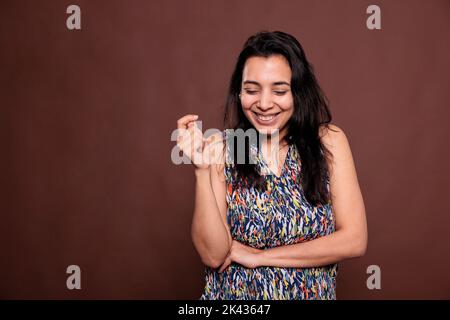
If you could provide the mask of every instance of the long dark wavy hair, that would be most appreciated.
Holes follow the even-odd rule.
[[[305,198],[313,205],[325,204],[330,203],[330,193],[325,183],[329,181],[327,159],[332,156],[331,152],[322,144],[319,135],[319,128],[323,126],[328,127],[332,117],[328,106],[328,102],[315,77],[312,66],[307,60],[303,48],[296,38],[286,33],[279,31],[262,31],[253,35],[246,41],[242,50],[238,57],[236,65],[230,81],[225,107],[224,125],[226,129],[241,129],[246,130],[252,128],[256,130],[243,112],[240,98],[243,70],[248,57],[269,57],[273,55],[281,55],[285,57],[289,64],[292,73],[291,84],[294,106],[293,114],[287,124],[288,130],[283,140],[290,145],[294,144],[298,147],[301,165],[301,173],[298,181],[304,190]],[[255,164],[247,163],[235,163],[235,177],[247,179],[236,179],[240,181],[249,181],[255,186],[265,191],[265,177],[259,174]],[[245,159],[249,158],[249,148],[245,147]]]

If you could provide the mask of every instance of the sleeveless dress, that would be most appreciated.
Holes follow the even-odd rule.
[[[282,172],[279,177],[274,174],[268,174],[264,176],[268,187],[266,191],[251,187],[238,187],[234,186],[235,178],[232,174],[234,164],[226,162],[224,169],[227,187],[226,199],[228,207],[227,212],[227,219],[232,238],[248,246],[260,249],[265,249],[308,241],[327,235],[335,231],[335,221],[332,211],[331,201],[327,205],[312,206],[306,199],[300,181],[301,160],[296,145],[289,145]],[[206,266],[204,272],[205,284],[204,291],[199,300],[292,300],[324,299],[331,300],[336,299],[336,280],[338,265],[334,264],[326,266],[307,268],[279,267],[264,266],[251,269],[233,262],[221,273],[216,269]],[[250,152],[255,156],[257,169],[262,170],[270,170],[261,154],[256,147],[250,145]],[[329,191],[329,180],[324,181]],[[225,140],[227,136],[226,130],[222,132]]]

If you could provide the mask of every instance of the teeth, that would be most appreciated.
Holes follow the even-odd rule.
[[[275,116],[273,115],[267,116],[257,115],[257,117],[261,120],[265,121],[269,121],[273,119]]]

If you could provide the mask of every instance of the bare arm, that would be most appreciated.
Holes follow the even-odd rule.
[[[207,168],[195,169],[195,206],[191,229],[191,234],[194,245],[204,264],[214,268],[220,267],[228,253],[231,246],[232,240],[228,225],[226,221],[226,210],[227,212],[225,178],[223,172],[223,165],[217,163],[213,163]],[[222,144],[211,144],[208,141],[207,145],[215,147],[217,152],[220,148]]]
[[[361,256],[365,254],[367,243],[367,229],[364,205],[349,144],[343,131],[335,126],[329,126],[339,132],[327,131],[321,141],[326,145],[333,155],[332,162],[329,166],[330,172],[330,188],[332,200],[333,212],[336,220],[336,231],[332,234],[309,241],[297,244],[281,246],[265,250],[258,250],[233,241],[230,253],[220,271],[224,269],[230,261],[235,261],[247,267],[266,266],[289,267],[311,267],[328,265],[346,259]]]
[[[215,198],[211,183],[211,169],[198,169],[195,174],[196,178],[195,197],[195,206],[191,230],[191,234],[194,245],[204,264],[214,268],[219,267],[223,262],[231,246],[231,236],[225,224]]]

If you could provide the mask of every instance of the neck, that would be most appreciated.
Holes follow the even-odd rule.
[[[287,144],[288,143],[284,141],[284,139],[287,133],[284,129],[281,133],[279,132],[272,134],[266,134],[262,135],[261,146],[265,148],[266,150],[270,150],[277,147],[278,145],[278,149],[280,149],[284,148]]]
[[[266,162],[270,166],[274,165],[276,169],[273,169],[274,172],[278,172],[280,163],[281,164],[285,162],[282,160],[287,153],[285,152],[287,149],[288,143],[284,141],[285,135],[278,135],[278,131],[277,134],[269,135],[262,135],[263,139],[261,141],[261,146],[260,144],[262,155]]]

